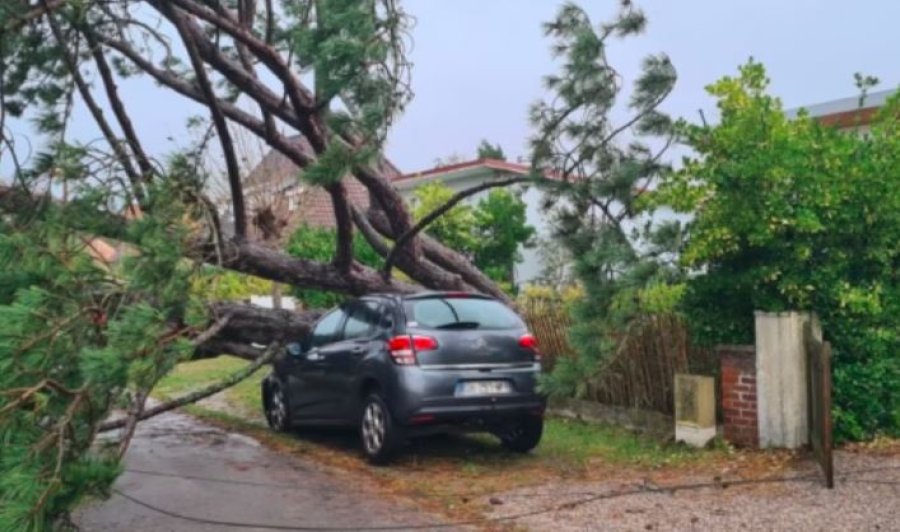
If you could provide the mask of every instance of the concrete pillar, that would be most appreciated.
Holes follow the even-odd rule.
[[[715,381],[713,377],[696,375],[675,374],[675,395],[674,400],[676,425],[675,430],[675,441],[682,441],[694,447],[704,447],[716,436],[715,395]]]
[[[810,313],[792,312],[771,313],[755,312],[757,394],[758,398],[758,422],[760,447],[798,448],[808,443],[807,367],[804,340],[804,330],[808,323],[817,337],[821,339],[821,331],[815,318]]]

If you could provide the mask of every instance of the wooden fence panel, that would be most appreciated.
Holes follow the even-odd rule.
[[[831,347],[830,343],[816,340],[807,329],[806,339],[809,418],[809,438],[813,452],[824,474],[826,487],[832,489],[834,485],[832,426],[832,416]]]
[[[635,319],[621,337],[616,339],[617,347],[614,353],[599,366],[593,375],[587,376],[587,393],[584,399],[612,405],[650,410],[670,415],[674,414],[674,374],[688,372],[712,375],[718,375],[718,360],[713,349],[693,346],[686,326],[681,318],[673,314],[643,316]],[[551,372],[558,359],[575,356],[575,352],[569,341],[568,334],[571,323],[568,311],[561,303],[544,300],[529,301],[519,308],[531,331],[537,337],[544,360],[544,369]]]

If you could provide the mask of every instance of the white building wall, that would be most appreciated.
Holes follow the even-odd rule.
[[[535,228],[534,240],[539,241],[550,237],[551,229],[547,214],[541,211],[541,206],[543,199],[543,193],[535,187],[530,187],[523,193],[522,198],[526,205],[526,223]],[[520,252],[522,259],[516,266],[515,270],[517,282],[521,285],[535,282],[540,276],[544,269],[539,249],[535,247],[527,248],[521,247]]]
[[[269,309],[274,308],[274,302],[272,296],[268,295],[254,295],[250,297],[250,304],[256,306]],[[287,310],[296,310],[297,306],[294,298],[289,296],[282,296],[281,301],[281,308]]]

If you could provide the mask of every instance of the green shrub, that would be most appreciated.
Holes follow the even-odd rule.
[[[302,225],[291,235],[286,246],[287,253],[293,256],[318,261],[327,262],[333,259],[336,248],[336,231],[330,228]],[[345,295],[320,290],[291,288],[292,294],[308,308],[323,309],[335,306],[346,299]],[[363,236],[355,231],[352,246],[355,260],[365,265],[375,268],[380,268],[383,264],[383,259],[368,243]]]
[[[689,280],[683,306],[692,323],[696,337],[706,342],[748,343],[753,341],[753,311],[807,310],[819,314],[825,336],[833,345],[834,412],[837,439],[864,439],[882,433],[900,435],[900,287],[897,274],[900,255],[900,94],[891,98],[865,135],[835,130],[801,114],[797,119],[786,118],[779,101],[766,93],[768,83],[763,66],[750,61],[736,78],[725,77],[708,89],[717,98],[722,121],[714,126],[684,126],[684,136],[697,155],[686,160],[683,169],[664,178],[655,200],[694,214],[682,260],[700,273]]]

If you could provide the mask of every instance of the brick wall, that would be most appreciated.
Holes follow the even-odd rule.
[[[720,356],[721,372],[721,396],[725,439],[735,445],[745,447],[758,447],[759,441],[757,410],[757,397],[755,351],[754,346],[719,346],[717,350]]]

